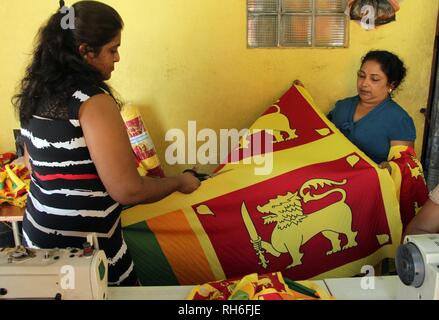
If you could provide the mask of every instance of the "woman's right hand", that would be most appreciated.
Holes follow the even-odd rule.
[[[196,190],[201,185],[201,181],[197,178],[191,173],[190,172],[186,172],[177,176],[180,182],[180,186],[178,189],[178,191],[185,194],[189,194]]]

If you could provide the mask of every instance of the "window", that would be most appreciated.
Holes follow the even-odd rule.
[[[346,0],[247,0],[247,29],[248,47],[254,48],[267,47],[348,47],[348,27],[349,17],[344,13],[346,6]]]

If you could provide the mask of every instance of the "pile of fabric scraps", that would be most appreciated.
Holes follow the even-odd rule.
[[[242,278],[224,280],[211,282],[197,286],[193,289],[187,298],[189,300],[324,300],[332,300],[333,298],[321,287],[313,281],[294,281],[283,278],[281,272],[276,272],[262,275],[259,275],[255,273],[247,275]]]
[[[29,189],[30,179],[30,174],[24,163],[24,159],[22,158],[15,159],[15,153],[5,153],[0,155],[0,204],[7,203],[21,208],[25,207],[27,198],[27,193]]]

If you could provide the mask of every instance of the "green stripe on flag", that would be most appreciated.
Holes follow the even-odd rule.
[[[135,268],[138,278],[143,286],[172,285],[179,285],[171,267],[162,251],[160,246],[156,238],[147,225],[145,221],[143,221],[124,228],[123,231],[124,238],[134,263]]]

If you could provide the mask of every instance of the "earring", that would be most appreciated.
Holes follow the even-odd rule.
[[[392,88],[389,88],[388,93],[391,94],[393,90]]]

